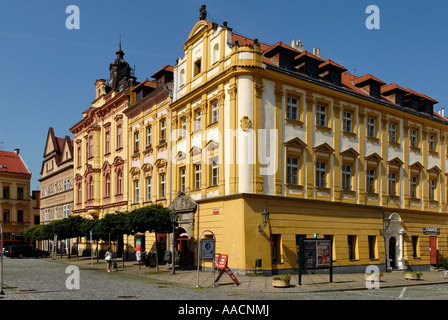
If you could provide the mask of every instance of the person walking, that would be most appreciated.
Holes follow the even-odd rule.
[[[107,272],[111,272],[110,271],[112,263],[112,251],[110,247],[109,247],[106,253],[105,254],[105,258],[106,262]]]

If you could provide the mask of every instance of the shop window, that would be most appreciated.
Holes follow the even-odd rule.
[[[347,236],[348,252],[349,260],[356,260],[358,259],[357,248],[357,236],[355,235],[349,235]]]
[[[271,257],[272,263],[280,263],[281,261],[281,235],[277,234],[272,234],[270,239],[271,247]]]

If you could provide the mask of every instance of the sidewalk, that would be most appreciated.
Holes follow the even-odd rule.
[[[302,284],[298,285],[298,274],[291,274],[291,286],[287,288],[276,288],[272,286],[272,276],[248,275],[235,275],[240,283],[237,286],[225,272],[216,284],[215,289],[224,291],[271,292],[283,292],[287,293],[300,292],[338,291],[367,289],[366,285],[366,281],[363,273],[341,274],[333,274],[333,283],[328,282],[330,279],[329,274],[306,274],[302,275]],[[171,283],[193,288],[197,286],[198,280],[198,274],[196,269],[192,270],[175,269],[175,273],[173,276],[171,267],[164,265],[159,266],[159,271],[154,267],[145,267],[145,265],[138,265],[136,261],[125,261],[124,268],[122,266],[122,261],[117,259],[118,270],[112,272],[119,272],[134,276],[147,278],[159,281],[166,284]],[[385,272],[380,283],[380,288],[435,284],[448,283],[448,275],[441,271],[423,271],[423,275],[420,280],[406,280],[402,271],[394,271],[392,272]],[[100,258],[99,263],[94,257],[92,265],[90,258],[72,256],[72,259],[58,257],[54,260],[48,259],[49,261],[77,265],[81,268],[91,268],[106,272],[106,266],[104,260]],[[199,271],[199,287],[206,288],[211,288],[213,284],[213,271]],[[219,271],[215,271],[215,277],[219,275]]]

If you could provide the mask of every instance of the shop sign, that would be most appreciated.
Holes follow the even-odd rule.
[[[440,233],[440,229],[438,228],[424,227],[423,230],[423,234],[435,235],[439,235]]]
[[[219,209],[213,209],[213,214],[215,215],[219,214]]]

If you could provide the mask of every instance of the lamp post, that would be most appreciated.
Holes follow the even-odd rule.
[[[0,254],[1,264],[0,284],[0,294],[3,295],[4,295],[3,286],[3,251],[4,247],[3,234],[3,227],[1,223],[0,224],[0,237],[1,245],[0,250],[1,250]]]
[[[261,232],[267,225],[269,221],[269,217],[270,213],[266,210],[268,209],[266,207],[262,213],[261,212],[263,225],[259,225],[258,227],[258,231]]]
[[[172,246],[172,275],[176,274],[175,273],[175,263],[174,259],[175,245],[175,236],[176,218],[176,214],[175,210],[172,210],[170,214],[170,219],[172,223],[173,227]]]

